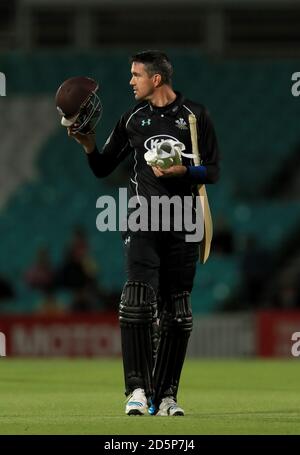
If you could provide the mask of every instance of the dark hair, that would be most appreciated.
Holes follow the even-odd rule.
[[[132,56],[130,60],[131,63],[136,62],[143,63],[148,74],[151,76],[155,74],[160,74],[162,79],[162,83],[166,84],[171,85],[171,77],[173,73],[173,68],[168,56],[164,53],[158,50],[147,50],[138,53]]]

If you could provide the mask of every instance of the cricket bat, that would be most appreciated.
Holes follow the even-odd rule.
[[[203,184],[198,185],[198,193],[200,197],[201,204],[203,215],[204,229],[204,233],[203,238],[200,243],[199,259],[201,263],[205,263],[208,258],[210,253],[211,243],[213,235],[213,224],[206,189],[204,183]],[[201,159],[198,144],[197,120],[194,114],[189,114],[189,122],[191,138],[192,146],[192,152],[194,155],[194,165],[197,166],[201,164]]]

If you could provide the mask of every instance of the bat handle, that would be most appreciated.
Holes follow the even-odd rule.
[[[192,151],[192,152],[194,156],[194,165],[196,166],[200,165],[200,161],[198,144],[197,135],[197,120],[195,115],[190,113],[189,118],[189,122],[191,135]]]
[[[197,120],[195,115],[194,114],[190,114],[189,117],[189,122],[190,126],[192,124],[196,124]]]

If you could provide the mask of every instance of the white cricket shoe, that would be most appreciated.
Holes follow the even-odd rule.
[[[164,398],[163,398],[159,407],[159,409],[156,415],[159,416],[184,416],[184,410],[178,406],[176,400],[172,397],[166,397]]]
[[[147,413],[148,407],[147,403],[147,399],[145,395],[144,389],[140,388],[138,388],[133,391],[132,395],[129,396],[128,401],[126,405],[125,413],[128,415],[143,415]]]

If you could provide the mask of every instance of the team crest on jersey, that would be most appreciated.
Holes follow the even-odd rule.
[[[178,128],[183,130],[184,129],[188,129],[188,128],[187,124],[183,118],[180,118],[176,120],[175,123]]]

